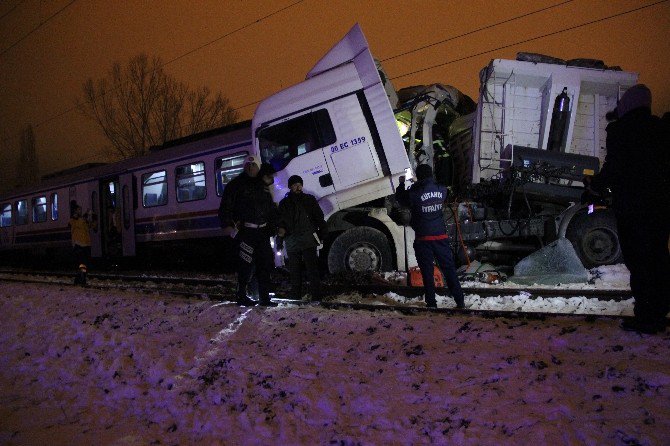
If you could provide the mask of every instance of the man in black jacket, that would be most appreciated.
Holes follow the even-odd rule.
[[[453,257],[446,230],[443,212],[443,205],[447,199],[448,193],[447,188],[434,182],[432,168],[426,164],[421,164],[416,168],[417,182],[407,191],[404,186],[404,178],[401,176],[401,182],[396,191],[396,198],[400,204],[410,208],[411,214],[410,226],[414,229],[416,237],[413,245],[418,265],[420,269],[425,289],[425,297],[426,305],[430,308],[436,308],[434,273],[434,260],[439,266],[458,308],[464,308],[464,295],[457,277]]]
[[[239,305],[252,306],[257,303],[246,296],[247,287],[254,272],[258,283],[259,305],[264,306],[277,306],[269,299],[270,281],[270,274],[274,266],[274,257],[270,242],[276,226],[276,207],[267,188],[272,183],[274,171],[268,163],[260,165],[257,157],[249,156],[241,174],[230,182],[224,190],[219,211],[219,217],[224,230],[238,241],[238,278],[237,301]]]
[[[288,179],[289,191],[284,199],[280,201],[278,210],[279,214],[278,235],[285,238],[285,245],[288,257],[291,282],[291,287],[293,298],[302,299],[302,274],[306,271],[310,286],[310,292],[312,300],[320,300],[321,295],[317,250],[320,240],[324,239],[326,228],[323,212],[314,196],[303,192],[303,181],[300,176],[294,175]]]
[[[651,93],[646,86],[639,84],[627,90],[620,100],[615,111],[617,119],[607,125],[607,155],[599,175],[585,179],[585,185],[591,190],[602,193],[608,187],[612,192],[612,205],[617,221],[619,240],[625,263],[630,272],[630,284],[635,300],[634,312],[635,318],[624,322],[623,329],[652,334],[665,330],[667,313],[670,308],[670,290],[667,283],[670,272],[670,256],[668,252],[668,238],[670,234],[670,133],[666,124],[651,114]]]

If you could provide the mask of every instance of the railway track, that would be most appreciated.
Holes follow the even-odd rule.
[[[567,316],[585,318],[605,317],[610,318],[620,318],[625,316],[616,315],[537,311],[507,310],[494,310],[467,308],[463,310],[452,308],[429,309],[413,299],[420,298],[424,292],[422,288],[397,285],[386,283],[360,284],[346,284],[326,282],[323,287],[326,292],[324,300],[318,303],[309,303],[280,297],[288,292],[288,284],[283,283],[278,286],[278,297],[274,298],[276,302],[287,305],[318,305],[325,308],[376,311],[395,311],[407,314],[430,312],[449,314],[462,313],[476,314],[485,317],[547,318],[557,316]],[[166,294],[231,303],[235,302],[235,293],[236,283],[234,278],[222,277],[187,277],[167,275],[157,275],[105,273],[89,274],[89,288],[97,289],[130,290],[155,294]],[[545,288],[485,287],[464,285],[466,297],[476,295],[482,298],[499,296],[503,299],[521,294],[527,299],[568,298],[582,296],[603,301],[620,301],[632,298],[630,290],[569,289]],[[36,271],[0,270],[0,281],[47,284],[73,287],[73,273]],[[405,297],[406,303],[384,297],[390,293]],[[437,288],[437,295],[448,295],[447,289]]]

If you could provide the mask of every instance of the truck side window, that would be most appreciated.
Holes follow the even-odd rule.
[[[226,185],[243,171],[243,164],[248,152],[239,152],[226,156],[218,158],[215,161],[216,189],[218,197],[222,195]]]
[[[278,171],[284,168],[293,158],[334,143],[336,139],[331,119],[326,109],[320,109],[270,127],[262,129],[258,135],[259,144],[262,161],[270,164]]]
[[[12,222],[12,207],[10,203],[4,203],[6,204],[2,204],[0,218],[0,227],[7,227],[11,226]]]

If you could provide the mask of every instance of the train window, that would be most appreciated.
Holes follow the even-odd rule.
[[[336,141],[334,129],[327,110],[321,109],[261,130],[258,135],[259,146],[262,160],[272,165],[276,171],[280,171],[294,158],[305,153],[324,147]]]
[[[167,183],[166,170],[159,171],[145,174],[142,175],[142,189],[143,207],[149,207],[164,205],[167,203]]]
[[[216,159],[215,164],[216,186],[217,195],[219,196],[223,195],[223,191],[228,182],[240,174],[243,170],[244,161],[249,152],[240,152]]]
[[[47,203],[46,196],[42,196],[40,197],[36,197],[32,198],[32,220],[34,223],[45,222],[47,219]]]
[[[12,222],[12,207],[10,203],[4,203],[6,204],[2,204],[0,218],[0,227],[7,227],[11,226]]]
[[[175,169],[175,178],[177,197],[177,202],[184,202],[204,199],[206,196],[206,186],[205,179],[204,162],[197,162],[179,166]]]
[[[20,200],[15,203],[16,217],[16,225],[23,225],[28,223],[28,211],[27,200]]]
[[[122,188],[122,194],[123,216],[123,225],[126,230],[130,228],[131,215],[130,212],[131,212],[129,188],[126,184]]]
[[[58,220],[59,215],[58,206],[58,194],[56,193],[52,193],[51,196],[51,218],[53,221]]]

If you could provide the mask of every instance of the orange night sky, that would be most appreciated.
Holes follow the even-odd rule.
[[[5,189],[15,182],[20,128],[33,124],[41,174],[103,159],[100,150],[106,143],[96,126],[73,108],[85,79],[102,77],[115,61],[126,62],[130,56],[143,52],[172,62],[165,67],[168,73],[194,87],[205,85],[230,97],[233,107],[240,107],[241,119],[250,119],[257,100],[302,80],[313,64],[357,22],[361,24],[375,57],[381,60],[557,4],[551,9],[386,61],[384,65],[396,87],[440,82],[454,86],[477,100],[478,72],[492,58],[514,58],[518,51],[536,52],[563,58],[595,58],[640,74],[640,81],[652,88],[656,115],[670,110],[670,32],[670,2],[654,0],[525,0],[401,1],[277,0],[269,1],[196,0],[116,1],[98,0],[6,0],[0,3],[0,136],[2,143],[0,189]],[[571,28],[618,14],[622,15],[578,28]],[[407,76],[401,75],[436,65],[441,66]]]

